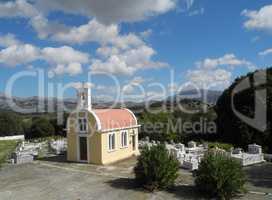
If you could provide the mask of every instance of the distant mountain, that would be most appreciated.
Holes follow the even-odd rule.
[[[223,91],[210,90],[206,90],[200,89],[202,90],[186,90],[179,92],[180,93],[176,95],[175,98],[180,99],[190,99],[202,101],[202,102],[210,104],[216,104],[217,101],[220,96],[221,96],[222,92]]]
[[[14,97],[10,98],[6,97],[3,93],[0,93],[0,110],[5,110],[9,111],[12,110],[16,110],[13,106],[11,109],[11,106],[9,102],[14,102],[19,108],[26,109],[31,109],[35,112],[40,112],[55,111],[60,107],[65,104],[65,107],[70,108],[68,109],[73,108],[76,106],[76,102],[69,99],[63,101],[64,104],[59,100],[56,98],[40,98],[36,96],[30,97]],[[39,108],[39,107],[43,102],[44,104],[44,109]]]
[[[12,97],[13,102],[19,107],[23,109],[28,109],[28,110],[32,109],[32,111],[36,113],[49,112],[54,112],[61,111],[65,108],[69,110],[72,110],[76,108],[77,103],[76,99],[70,98],[64,98],[63,100],[55,98],[40,98],[36,96],[32,96],[34,97]],[[114,107],[118,108],[122,107],[135,108],[140,108],[144,106],[143,102],[139,103],[133,102],[128,101],[128,102],[114,104],[113,102],[105,101],[94,98],[92,98],[92,104],[93,108],[99,109],[104,108]],[[0,111],[11,111],[11,110],[15,111],[14,106],[12,109],[9,103],[11,99],[7,97],[2,93],[0,93]],[[43,102],[44,104],[43,109],[39,108],[39,107]]]
[[[70,98],[66,98],[62,100],[55,98],[40,98],[36,96],[31,97],[12,97],[13,101],[21,108],[26,109],[32,109],[32,111],[36,113],[49,112],[53,112],[62,111],[64,107],[70,110],[75,109],[77,104],[76,99]],[[185,90],[174,96],[175,101],[180,101],[188,99],[189,100],[195,100],[212,105],[214,105],[222,93],[221,91],[207,90],[200,90],[198,94],[198,90]],[[93,97],[92,102],[93,108],[102,108],[117,107],[115,108],[125,107],[129,108],[135,111],[138,110],[142,110],[147,102],[138,102],[128,101],[123,103],[119,103],[113,104],[113,102],[102,101]],[[8,103],[10,99],[6,97],[3,93],[0,93],[0,111],[8,111],[13,110]],[[150,101],[148,105],[159,105],[164,103],[168,104],[172,102],[170,97],[162,101]],[[39,108],[40,103],[44,103],[44,109]]]

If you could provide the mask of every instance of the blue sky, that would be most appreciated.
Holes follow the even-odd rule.
[[[75,1],[51,0],[46,1],[38,0],[31,1],[23,0],[0,2],[0,92],[6,91],[8,83],[17,74],[23,71],[34,72],[38,70],[44,70],[45,80],[44,90],[49,92],[45,92],[43,96],[58,96],[57,87],[72,82],[82,82],[88,80],[88,72],[92,73],[91,77],[93,96],[103,99],[111,98],[116,92],[116,87],[108,76],[113,75],[118,81],[123,92],[128,95],[135,95],[129,98],[138,98],[143,87],[146,96],[167,96],[171,91],[175,92],[181,86],[187,83],[212,89],[225,89],[236,77],[256,69],[271,66],[272,56],[272,4],[269,0],[248,1],[244,0],[228,1],[192,0],[144,0],[134,1],[114,0],[110,1],[86,0]],[[17,96],[29,96],[38,95],[38,78],[26,76],[19,79],[15,82],[12,93]],[[74,89],[70,89],[65,92],[65,97],[73,97]],[[164,91],[160,88],[159,83],[165,87]],[[175,79],[171,81],[170,73]],[[107,75],[96,75],[101,72]]]

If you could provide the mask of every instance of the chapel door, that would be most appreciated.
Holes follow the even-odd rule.
[[[80,152],[79,150],[80,156],[80,161],[87,161],[88,159],[87,144],[87,137],[79,137],[79,148]]]

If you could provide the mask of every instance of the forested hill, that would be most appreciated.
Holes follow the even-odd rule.
[[[250,73],[235,80],[233,84],[229,88],[224,91],[222,95],[219,99],[215,108],[218,116],[217,122],[218,126],[218,131],[222,140],[225,142],[231,143],[245,148],[248,144],[252,143],[256,143],[263,146],[264,150],[268,152],[272,153],[272,117],[271,113],[272,107],[272,68],[268,68],[267,70],[261,70],[251,73]],[[232,105],[232,95],[235,88],[244,80],[249,81],[249,87],[246,89],[236,94],[233,98],[234,107],[240,114],[252,119],[254,119],[256,111],[256,100],[260,102],[263,108],[268,107],[261,113],[267,116],[267,122],[264,121],[263,123],[261,119],[255,119],[257,123],[258,127],[253,127],[252,124],[247,124],[242,118],[237,116],[234,112]],[[261,77],[266,79],[265,83],[259,84],[255,81],[256,77],[260,77],[260,73],[264,73]],[[256,92],[256,91],[265,91],[267,95],[265,96],[258,95],[256,99]],[[265,131],[260,129],[265,128]]]

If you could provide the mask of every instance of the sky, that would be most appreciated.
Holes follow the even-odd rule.
[[[182,88],[194,87],[223,90],[231,84],[234,79],[251,71],[271,66],[272,58],[272,2],[267,0],[250,1],[246,0],[219,1],[201,0],[80,0],[25,0],[5,1],[1,0],[0,8],[0,92],[6,92],[11,91],[14,96],[26,97],[38,95],[52,97],[74,97],[76,91],[70,86],[77,87],[82,82],[91,82],[93,98],[108,100],[114,99],[120,90],[125,99],[160,98],[171,95]]]

